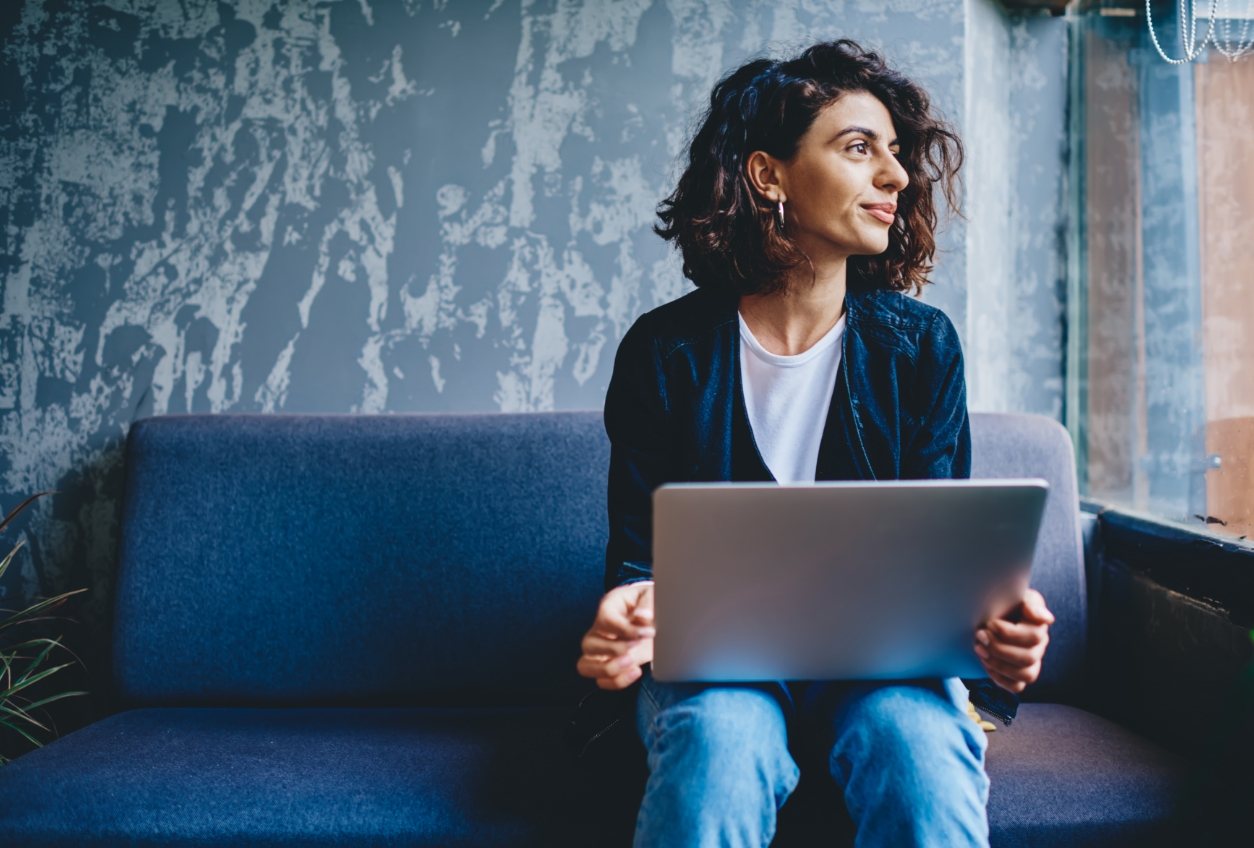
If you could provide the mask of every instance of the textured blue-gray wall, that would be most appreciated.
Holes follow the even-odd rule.
[[[967,19],[964,134],[969,156],[967,168],[966,303],[965,349],[970,406],[981,411],[1030,412],[1062,418],[1065,280],[1065,262],[1067,58],[1067,20],[1061,17],[1007,13],[993,0],[970,0]]]
[[[973,196],[969,219],[1041,254],[1029,263],[1033,292],[1047,292],[1057,272],[1053,243],[1062,107],[1034,93],[1065,91],[1059,29],[1028,32],[988,0],[310,0],[217,3],[200,0],[29,0],[0,8],[0,286],[0,470],[6,507],[31,490],[61,488],[17,527],[32,543],[0,591],[26,593],[90,586],[83,618],[103,636],[116,540],[122,439],[137,416],[193,411],[354,411],[528,410],[600,407],[618,339],[638,314],[685,291],[676,260],[650,231],[656,203],[669,189],[695,115],[717,76],[754,53],[789,51],[821,38],[849,36],[876,46],[927,86],[944,112],[964,129],[990,75],[1014,56],[1044,57],[993,106],[1025,115],[973,185],[979,189],[1016,170],[1021,138],[1043,130],[1046,173],[1021,176],[1007,196],[1041,180],[1014,221]],[[991,268],[972,262],[966,222],[951,226],[928,299],[948,310],[971,348],[990,292],[1004,292],[1021,270],[1014,249]],[[994,379],[975,405],[1055,412],[1061,344],[1045,375],[1007,394]],[[1053,344],[1061,329],[1051,300],[1033,331],[1002,342]],[[975,42],[977,17],[1004,30],[1007,48],[987,58]],[[984,274],[973,301],[968,276]]]

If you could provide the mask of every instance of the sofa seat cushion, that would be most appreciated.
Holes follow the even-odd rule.
[[[114,716],[69,735],[0,769],[0,828],[5,846],[124,845],[327,845],[486,846],[547,845],[569,842],[556,828],[569,827],[570,757],[560,746],[560,723],[570,711],[534,709],[277,709],[185,708],[132,710]]]
[[[1082,710],[1058,704],[1025,703],[1010,728],[999,726],[989,737],[986,768],[990,778],[989,817],[993,848],[1018,848],[1022,846],[1092,846],[1143,845],[1164,833],[1187,766],[1181,758],[1112,722]]]
[[[990,778],[989,823],[992,848],[1045,848],[1169,844],[1162,839],[1185,767],[1179,758],[1114,723],[1082,710],[1055,704],[1025,703],[1010,728],[999,725],[989,738],[986,768]],[[855,830],[834,783],[825,775],[804,771],[799,787],[780,813],[780,828],[771,848],[806,848],[813,845],[853,846]]]
[[[0,769],[0,828],[6,846],[99,845],[582,845],[592,833],[600,844],[630,844],[630,823],[608,798],[583,806],[590,787],[581,784],[558,740],[567,709],[136,709],[91,725]],[[987,764],[991,782],[989,816],[993,847],[1144,845],[1168,820],[1185,765],[1180,759],[1104,718],[1067,706],[1028,703],[1013,724],[991,733]],[[802,780],[803,790],[785,807],[777,846],[804,845],[849,832],[839,800],[811,778]]]

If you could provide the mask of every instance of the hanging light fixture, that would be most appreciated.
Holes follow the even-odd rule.
[[[1233,16],[1228,14],[1222,16],[1223,43],[1217,38],[1212,35],[1212,42],[1218,51],[1232,62],[1244,54],[1250,52],[1254,44],[1254,30],[1251,26],[1251,0],[1243,0],[1244,8],[1241,17],[1241,29],[1240,34],[1235,43],[1231,39],[1231,24]],[[1233,0],[1225,0],[1226,3]]]
[[[1209,41],[1220,54],[1233,61],[1250,52],[1254,45],[1254,29],[1251,25],[1251,0],[1241,0],[1244,8],[1239,17],[1242,22],[1240,34],[1234,42],[1231,37],[1233,14],[1231,6],[1237,0],[1209,0],[1209,7],[1206,15],[1208,23],[1205,33],[1198,41],[1198,0],[1179,0],[1180,23],[1179,27],[1184,54],[1182,58],[1172,58],[1165,53],[1155,31],[1152,14],[1152,0],[1146,0],[1146,12],[1149,31],[1155,48],[1164,61],[1174,65],[1179,65],[1194,61],[1202,54]],[[1216,19],[1221,19],[1222,40],[1216,33]]]

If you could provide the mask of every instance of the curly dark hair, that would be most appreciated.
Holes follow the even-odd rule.
[[[847,278],[848,286],[921,292],[931,270],[938,217],[934,189],[938,186],[951,212],[960,206],[959,172],[964,152],[957,133],[934,111],[925,90],[891,68],[879,55],[848,39],[816,44],[792,60],[780,62],[762,59],[749,62],[722,79],[713,89],[707,114],[691,143],[687,167],[672,194],[659,204],[657,234],[677,245],[683,256],[683,273],[696,284],[747,295],[781,291],[791,270],[810,260],[775,224],[775,207],[754,189],[744,168],[751,153],[759,149],[782,161],[790,160],[821,109],[850,92],[866,92],[877,98],[889,111],[900,141],[899,161],[909,176],[909,185],[899,193],[897,213],[890,230],[888,249],[880,255],[850,257]]]

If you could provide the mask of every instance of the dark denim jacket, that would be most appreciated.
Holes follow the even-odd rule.
[[[740,340],[736,298],[700,289],[642,316],[625,335],[619,347],[605,403],[605,424],[611,443],[608,501],[610,526],[605,579],[606,589],[651,576],[651,492],[666,482],[773,480],[754,442],[742,392],[739,362]],[[816,473],[817,480],[965,478],[971,474],[971,444],[960,342],[952,324],[939,309],[890,291],[850,291],[846,298],[846,322],[841,363],[819,451]],[[1014,715],[1018,700],[987,680],[968,682],[974,703],[1007,722]]]

